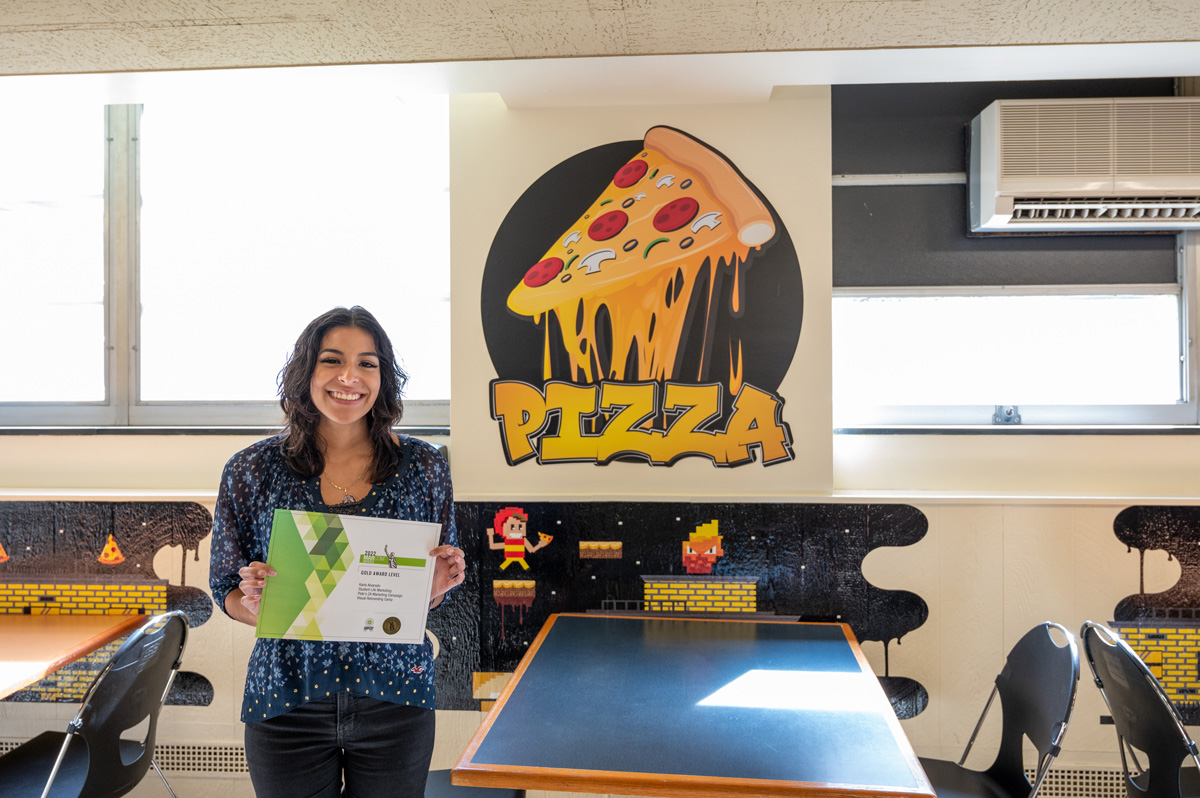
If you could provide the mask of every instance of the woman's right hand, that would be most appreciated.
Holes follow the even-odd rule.
[[[277,575],[274,569],[262,562],[255,561],[239,569],[238,575],[242,580],[238,586],[242,594],[240,601],[241,605],[255,617],[257,617],[263,589],[266,582],[266,578]]]

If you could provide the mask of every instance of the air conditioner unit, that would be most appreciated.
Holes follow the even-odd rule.
[[[968,190],[972,232],[1156,230],[1166,231],[1200,228],[1200,97],[1148,97],[1138,98],[1030,100],[997,100],[972,121],[970,129]]]

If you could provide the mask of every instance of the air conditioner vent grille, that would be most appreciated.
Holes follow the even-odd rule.
[[[1114,105],[1115,117],[1115,130],[1116,172],[1123,174],[1166,175],[1191,174],[1200,175],[1200,104],[1150,103],[1133,104],[1118,103]]]
[[[1001,127],[1004,132],[1000,154],[1001,172],[1004,177],[1019,177],[1110,173],[1113,165],[1112,141],[1113,113],[1110,103],[1090,104],[1006,104],[1001,107]]]
[[[998,162],[1002,179],[1052,176],[1119,177],[1130,175],[1155,176],[1200,176],[1200,99],[1177,99],[1170,101],[1099,100],[1092,102],[1004,102],[1000,108],[1001,143]]]
[[[1132,224],[1142,223],[1152,219],[1158,219],[1169,225],[1172,219],[1194,222],[1200,218],[1200,196],[1180,198],[1111,198],[1097,199],[1019,198],[1014,200],[1012,222],[1061,223],[1095,222],[1113,224],[1127,223]]]

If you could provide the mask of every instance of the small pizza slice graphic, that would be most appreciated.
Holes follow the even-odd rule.
[[[123,563],[125,559],[120,550],[116,542],[113,534],[110,534],[104,547],[100,555],[97,559],[101,564],[113,565]]]
[[[741,313],[743,276],[751,253],[773,238],[776,226],[768,208],[732,165],[716,151],[684,133],[668,127],[654,127],[644,136],[644,149],[617,171],[609,185],[587,210],[527,272],[507,298],[510,310],[545,325],[544,378],[550,379],[552,338],[548,315],[555,316],[574,381],[701,379],[703,374],[676,375],[690,307],[694,302],[705,317],[718,300],[718,272],[732,267],[731,311]]]

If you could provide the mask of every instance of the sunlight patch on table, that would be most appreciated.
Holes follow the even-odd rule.
[[[752,669],[697,703],[698,706],[715,706],[772,709],[850,712],[873,712],[879,710],[879,697],[874,694],[877,686],[867,683],[865,674],[854,672],[841,672],[766,670]]]

